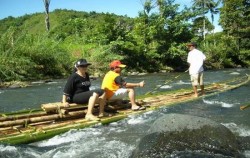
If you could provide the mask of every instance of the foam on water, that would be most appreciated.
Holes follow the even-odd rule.
[[[141,115],[130,115],[128,118],[127,123],[131,125],[140,124],[142,124],[150,120],[149,118],[151,117],[147,116],[153,113],[153,111],[149,111]]]
[[[164,85],[159,88],[164,89],[171,89],[173,87],[169,85]]]
[[[126,122],[131,125],[137,124],[140,124],[144,122],[145,120],[141,117],[139,117],[129,116],[129,120]]]
[[[217,101],[207,100],[203,99],[203,102],[207,104],[212,105],[216,104],[220,105],[225,108],[230,108],[234,106],[234,104],[231,104],[223,102]]]
[[[0,145],[0,153],[8,151],[6,152],[17,152],[17,148],[13,146],[8,146]]]
[[[229,74],[233,75],[240,75],[240,73],[236,72],[233,72]]]
[[[89,128],[89,129],[85,131],[83,128],[83,130],[79,130],[73,129],[63,134],[59,135],[56,136],[50,139],[36,143],[33,143],[34,146],[42,147],[49,146],[53,146],[68,143],[78,141],[79,139],[83,139],[89,136],[89,135],[96,136],[101,134],[101,132],[96,128]]]
[[[68,144],[67,146],[63,146],[49,151],[41,155],[41,157],[50,158],[48,157],[59,158],[74,158],[89,157],[89,158],[93,157],[98,157],[121,158],[125,158],[129,157],[132,151],[135,147],[131,145],[129,145],[120,141],[112,140],[113,141],[108,141],[104,139],[95,139],[88,141],[84,142],[74,143]]]
[[[115,133],[119,133],[117,130],[124,128],[119,126],[117,127],[106,128],[106,131],[104,127],[102,128],[90,128],[80,130],[76,130],[68,132],[56,138],[56,137],[44,142],[37,145],[37,146],[42,147],[40,146],[56,145],[56,148],[52,147],[50,150],[46,149],[45,153],[42,154],[41,157],[46,158],[74,158],[89,157],[87,158],[96,157],[111,157],[115,158],[119,157],[123,158],[128,157],[131,153],[135,146],[124,142],[115,137],[112,137]],[[63,142],[59,145],[51,142],[58,142]],[[111,135],[111,138],[106,136]]]
[[[250,158],[250,150],[246,150],[246,152],[245,150],[243,154],[246,156],[244,157]]]
[[[33,81],[35,82],[31,82],[31,84],[43,84],[45,82],[43,81]]]
[[[46,84],[50,85],[51,84],[55,84],[59,82],[51,81],[53,82],[47,82]]]
[[[181,80],[180,80],[177,82],[173,84],[183,85],[187,84],[185,85],[190,84],[192,83],[188,82],[185,82]]]
[[[223,125],[229,129],[234,133],[236,133],[240,136],[247,137],[245,136],[250,136],[250,129],[248,128],[247,128],[240,126],[236,125],[238,124],[232,123],[222,123],[222,125]]]
[[[19,149],[14,146],[12,146],[6,145],[8,146],[2,145],[0,145],[0,156],[1,158],[4,157],[2,158],[7,157],[21,157],[21,155],[18,150]]]

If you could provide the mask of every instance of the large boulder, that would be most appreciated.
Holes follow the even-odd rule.
[[[225,157],[244,157],[240,153],[241,146],[236,137],[231,131],[224,126],[209,119],[200,117],[180,114],[168,114],[156,120],[149,130],[149,134],[142,138],[140,142],[137,147],[132,154],[131,157],[139,157],[147,158],[155,157],[153,158],[172,157]]]

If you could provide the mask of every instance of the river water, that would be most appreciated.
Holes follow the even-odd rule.
[[[250,136],[250,108],[240,112],[240,106],[250,102],[250,83],[239,88],[213,96],[197,100],[192,102],[179,104],[174,106],[166,107],[139,115],[130,116],[123,120],[104,126],[99,124],[90,128],[70,131],[47,140],[26,145],[17,145],[15,146],[0,144],[0,157],[31,158],[95,158],[125,158],[129,157],[142,137],[146,134],[151,125],[157,118],[170,113],[186,114],[208,118],[225,126],[238,136],[245,137]],[[53,82],[47,83],[42,83],[36,82],[30,87],[19,89],[5,89],[0,90],[0,113],[27,109],[40,108],[41,103],[56,102],[61,100],[63,88],[66,80],[54,80]],[[162,73],[160,74],[151,74],[140,76],[131,76],[124,78],[129,82],[137,82],[144,80],[146,84],[144,88],[136,88],[137,95],[144,94],[158,86],[161,86],[156,91],[169,91],[176,89],[191,87],[188,73]],[[228,69],[216,71],[205,71],[205,84],[209,84],[235,78],[246,74],[250,74],[250,69]],[[100,87],[101,79],[92,81],[92,88],[96,88]],[[243,151],[244,157],[250,157],[250,151]],[[172,155],[168,157],[176,157],[176,155]],[[212,157],[208,153],[207,157]]]

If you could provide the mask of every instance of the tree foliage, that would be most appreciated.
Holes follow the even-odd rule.
[[[233,38],[236,42],[236,51],[234,60],[238,62],[236,63],[242,64],[240,63],[248,64],[249,66],[250,60],[250,1],[248,0],[223,0],[223,6],[221,9],[221,13],[220,22],[226,35],[231,38]]]
[[[186,7],[182,8],[172,0],[141,0],[144,9],[134,18],[107,13],[85,12],[81,12],[72,10],[58,9],[50,13],[50,32],[44,30],[44,13],[38,13],[15,18],[9,17],[1,20],[0,25],[0,79],[4,81],[13,80],[26,80],[50,77],[60,77],[67,76],[71,72],[74,61],[80,58],[85,58],[92,63],[90,70],[92,74],[104,74],[108,69],[108,63],[115,59],[119,59],[128,65],[126,71],[156,72],[170,67],[175,70],[185,70],[187,67],[186,59],[187,55],[186,43],[193,41],[198,43],[202,51],[208,56],[207,67],[212,68],[234,67],[238,65],[246,66],[250,64],[249,61],[249,4],[247,0],[224,0],[222,4],[220,21],[223,27],[224,32],[212,35],[208,32],[206,41],[202,41],[201,31],[205,20],[206,29],[210,31],[214,28],[212,24],[208,19],[200,10]],[[214,4],[211,6],[207,5],[205,13],[217,10],[218,6],[211,0],[209,4]]]

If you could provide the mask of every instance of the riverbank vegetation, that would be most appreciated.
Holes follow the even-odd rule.
[[[30,15],[26,15],[16,18],[10,17],[0,20],[0,77],[1,81],[7,81],[18,80],[22,81],[49,78],[59,78],[68,76],[72,69],[73,64],[76,59],[85,58],[93,64],[90,68],[92,75],[101,75],[108,70],[108,63],[114,59],[119,59],[128,65],[126,71],[150,72],[155,72],[163,70],[170,70],[181,71],[187,69],[187,65],[186,60],[188,51],[186,47],[186,43],[193,41],[198,43],[199,47],[207,56],[206,67],[210,69],[233,67],[248,67],[250,64],[250,44],[249,37],[250,33],[249,4],[246,0],[236,0],[222,1],[220,12],[220,22],[224,32],[213,33],[213,18],[210,22],[204,13],[210,12],[212,16],[217,13],[219,4],[211,0],[205,5],[195,2],[191,8],[181,8],[171,0],[146,0],[144,4],[144,9],[138,13],[138,16],[134,18],[107,13],[85,12],[57,9],[50,13],[50,31],[46,30],[44,22],[44,13],[37,13]]]

